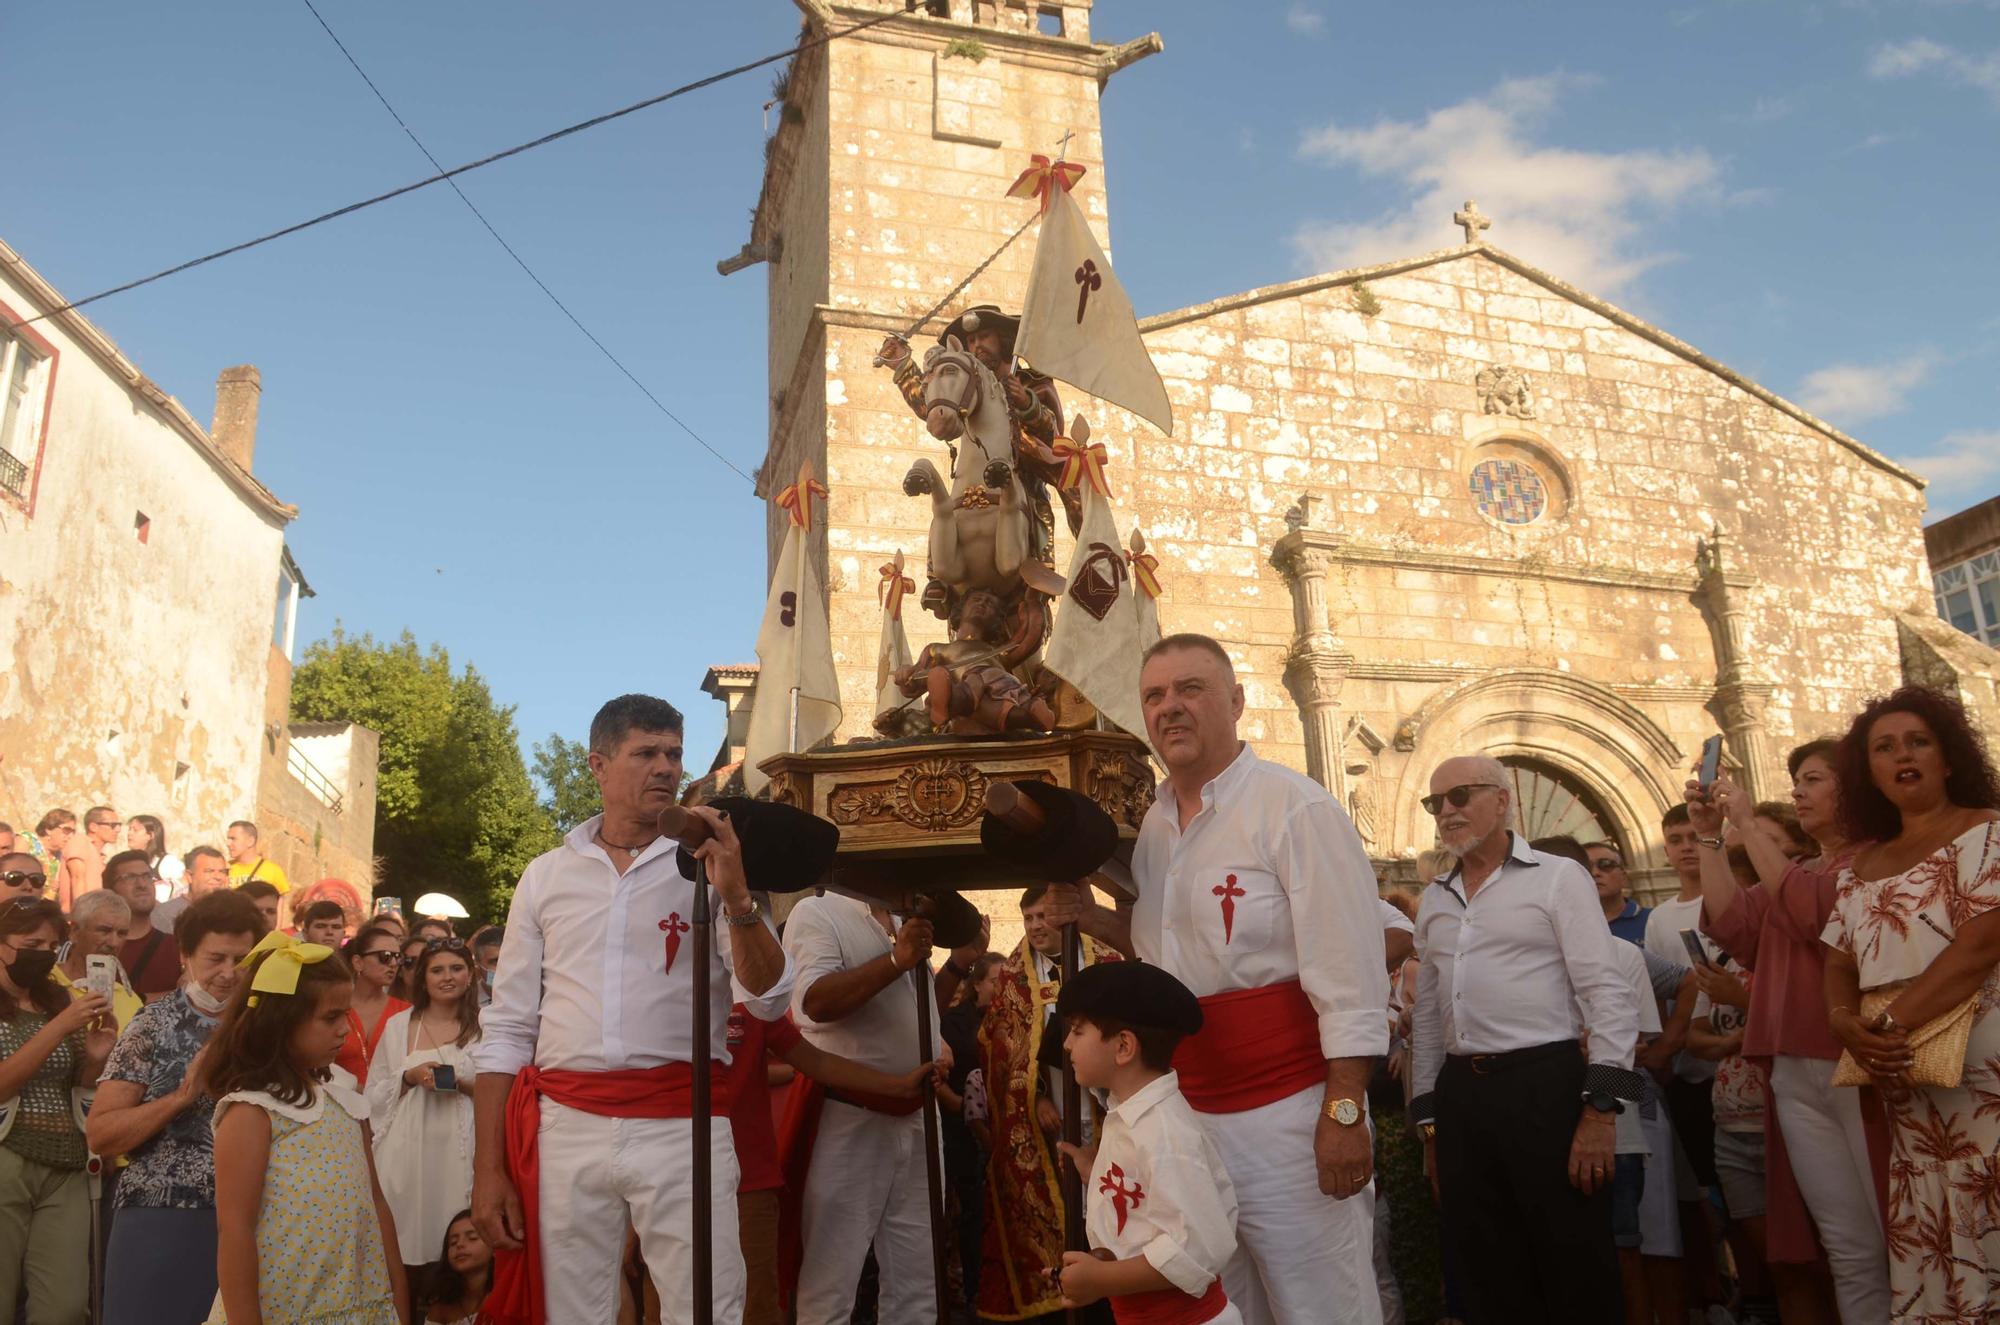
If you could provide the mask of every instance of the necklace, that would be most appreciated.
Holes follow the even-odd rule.
[[[600,844],[608,848],[614,848],[626,852],[629,859],[636,861],[639,855],[651,844],[650,840],[637,846],[632,846],[612,842],[602,834],[601,829],[597,834],[597,839]]]

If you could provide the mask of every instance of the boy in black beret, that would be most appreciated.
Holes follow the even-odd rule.
[[[1181,1094],[1171,1063],[1176,1046],[1203,1024],[1200,1004],[1180,981],[1159,967],[1131,961],[1088,966],[1063,985],[1056,1007],[1067,1028],[1064,1045],[1078,1084],[1108,1091],[1111,1101],[1096,1148],[1060,1147],[1085,1178],[1086,1228],[1093,1252],[1065,1252],[1060,1279],[1065,1307],[1081,1307],[1108,1296],[1115,1319],[1182,1325],[1241,1325],[1241,1315],[1223,1293],[1219,1274],[1236,1249],[1236,1200],[1225,1166]]]

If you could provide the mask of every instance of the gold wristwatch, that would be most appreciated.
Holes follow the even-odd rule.
[[[1350,1127],[1358,1124],[1363,1116],[1363,1111],[1357,1101],[1351,1098],[1340,1098],[1326,1101],[1323,1111],[1325,1117],[1341,1125]]]

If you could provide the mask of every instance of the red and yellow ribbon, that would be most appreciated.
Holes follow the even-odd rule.
[[[1157,573],[1158,558],[1144,551],[1134,550],[1126,554],[1135,581],[1148,598],[1156,600],[1160,597],[1161,588]]]
[[[1064,489],[1077,487],[1087,477],[1092,487],[1102,496],[1109,498],[1110,494],[1105,469],[1108,453],[1102,443],[1079,444],[1066,437],[1057,437],[1051,447],[1053,454],[1064,463],[1059,482]]]
[[[1069,192],[1087,170],[1082,165],[1060,161],[1053,161],[1043,154],[1032,154],[1031,159],[1032,164],[1020,174],[1008,190],[1006,196],[1016,198],[1039,198],[1041,212],[1045,214],[1052,201],[1055,191]]]
[[[816,480],[808,480],[803,483],[795,483],[782,490],[777,499],[778,504],[788,512],[792,524],[804,530],[810,530],[812,525],[812,502],[814,495],[823,498],[828,497],[828,488]]]
[[[900,567],[892,563],[880,566],[881,581],[878,587],[878,600],[883,603],[891,619],[900,619],[901,601],[906,594],[915,590],[914,581],[901,573]]]

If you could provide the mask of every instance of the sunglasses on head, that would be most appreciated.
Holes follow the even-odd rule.
[[[469,947],[464,941],[454,937],[442,937],[429,940],[426,945],[425,953],[442,950],[463,953],[469,951]]]
[[[1484,788],[1497,788],[1498,784],[1473,783],[1455,786],[1442,793],[1433,794],[1422,798],[1420,804],[1427,814],[1436,816],[1447,802],[1454,808],[1463,808],[1468,804],[1474,791]]]
[[[28,871],[0,871],[0,882],[9,887],[29,886],[39,889],[46,886],[47,878],[45,873]]]

